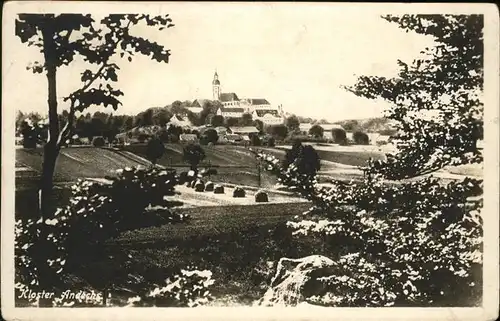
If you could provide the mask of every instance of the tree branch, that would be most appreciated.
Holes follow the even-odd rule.
[[[70,107],[70,108],[67,121],[58,138],[57,142],[57,146],[60,148],[65,140],[68,138],[73,128],[73,121],[76,109],[74,105],[74,100],[72,100]]]
[[[76,110],[75,101],[72,97],[75,93],[79,92],[83,92],[87,89],[93,84],[95,80],[101,76],[104,69],[108,64],[109,58],[110,60],[111,55],[109,55],[102,64],[97,71],[87,83],[83,87],[72,93],[68,96],[64,98],[64,102],[71,98],[71,103],[69,112],[68,119],[65,126],[62,131],[61,131],[57,140],[57,146],[60,148],[62,144],[69,136],[73,127],[73,121]],[[115,49],[119,42],[123,40],[123,37],[117,39],[114,43]],[[132,21],[129,20],[125,29],[129,30],[128,29]],[[72,30],[70,30],[67,35],[68,41],[71,34]]]

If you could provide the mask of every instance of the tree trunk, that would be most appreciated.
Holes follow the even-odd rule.
[[[44,147],[43,163],[41,179],[40,194],[40,208],[42,217],[45,219],[52,217],[50,204],[53,185],[53,176],[59,151],[58,140],[60,131],[57,110],[58,105],[57,100],[56,74],[57,64],[57,56],[54,38],[54,28],[53,23],[54,19],[48,18],[42,31],[44,47],[45,66],[47,71],[48,89],[48,107],[49,129],[49,135],[48,140]]]
[[[40,183],[40,213],[43,219],[51,218],[53,215],[52,211],[51,202],[53,186],[53,177],[57,158],[59,150],[56,145],[47,143],[44,147],[43,160],[43,164],[41,178]]]

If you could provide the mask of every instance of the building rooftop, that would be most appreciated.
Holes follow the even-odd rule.
[[[234,93],[221,93],[220,96],[219,100],[222,102],[233,101],[239,101],[239,100],[238,96]]]
[[[221,107],[221,111],[224,112],[240,113],[244,113],[244,108],[234,107]]]
[[[270,104],[266,99],[262,98],[246,98],[248,99],[244,99],[248,104],[253,105],[270,105]]]

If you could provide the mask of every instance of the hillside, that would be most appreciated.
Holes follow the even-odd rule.
[[[54,178],[54,182],[72,182],[79,178],[101,178],[105,176],[114,175],[117,169],[129,166],[148,165],[148,163],[128,152],[117,152],[109,149],[89,147],[72,147],[62,149],[57,160]],[[38,178],[42,170],[43,152],[43,148],[31,149],[26,149],[20,148],[16,150],[16,184],[26,181],[31,181]]]
[[[379,133],[392,130],[395,123],[391,120],[386,118],[381,117],[379,118],[356,119],[352,119],[340,121],[333,123],[340,125],[348,131],[360,130],[367,133]]]

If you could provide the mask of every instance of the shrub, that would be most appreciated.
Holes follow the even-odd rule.
[[[188,172],[186,171],[184,171],[180,173],[178,179],[179,184],[184,184],[187,180],[188,182]]]
[[[60,276],[85,263],[101,253],[99,249],[106,240],[117,236],[126,231],[148,226],[154,226],[185,221],[187,217],[170,211],[165,196],[175,195],[176,176],[174,171],[137,168],[127,168],[118,171],[118,176],[107,183],[102,183],[80,180],[72,186],[71,197],[68,205],[57,210],[52,219],[16,221],[16,282],[29,285],[33,290],[40,286],[48,292],[50,286],[56,287]],[[165,207],[161,215],[147,211],[148,206],[161,206]]]
[[[317,138],[322,138],[324,133],[324,129],[320,125],[314,124],[309,130],[309,135],[311,135]]]
[[[244,189],[240,187],[236,187],[233,191],[233,197],[238,198],[245,197],[246,194]]]
[[[145,134],[139,134],[137,138],[140,143],[144,143],[149,137],[149,135]]]
[[[463,306],[480,305],[482,297],[483,241],[483,180],[468,177],[449,181],[427,175],[449,166],[483,163],[483,156],[476,143],[483,138],[483,102],[481,96],[484,81],[481,54],[471,59],[471,52],[483,53],[483,18],[479,16],[433,16],[403,15],[383,17],[405,30],[432,36],[452,54],[443,54],[435,47],[425,51],[426,60],[416,60],[407,64],[399,60],[400,72],[393,78],[374,76],[360,76],[356,84],[347,88],[356,95],[372,99],[386,99],[393,106],[386,111],[386,117],[400,123],[400,131],[394,142],[397,151],[384,160],[372,161],[364,169],[364,179],[359,182],[342,183],[332,180],[332,186],[325,187],[305,179],[294,167],[279,168],[279,163],[266,155],[262,155],[282,183],[293,188],[313,203],[312,209],[288,224],[296,235],[315,235],[323,238],[325,244],[346,245],[341,249],[337,247],[334,268],[317,270],[325,286],[306,292],[292,291],[291,295],[302,295],[299,300],[324,306]],[[427,112],[429,108],[443,116],[429,118],[417,116]],[[434,70],[445,77],[424,77],[426,70]],[[446,104],[435,103],[445,95],[449,98]],[[441,28],[426,28],[425,25],[437,23]],[[461,37],[466,32],[470,37]]]
[[[288,127],[282,124],[280,125],[272,125],[266,128],[267,133],[274,137],[276,139],[283,139],[287,136],[288,132]]]
[[[173,134],[169,134],[168,137],[168,141],[171,143],[178,143],[180,139],[179,136],[180,135]]]
[[[340,144],[342,145],[347,144],[347,135],[345,130],[340,128],[333,128],[332,130],[332,134],[333,142],[336,144]]]
[[[378,134],[385,136],[394,136],[397,132],[397,130],[395,129],[383,129],[377,132],[380,133]]]
[[[223,194],[225,193],[224,186],[220,185],[215,185],[214,188],[214,194]]]
[[[206,140],[207,144],[210,143],[215,144],[218,140],[218,135],[216,130],[211,128],[206,130],[205,130],[202,136],[206,138],[203,138]]]
[[[92,144],[95,147],[101,147],[105,146],[105,139],[103,137],[99,136],[93,139]]]
[[[148,142],[147,147],[146,154],[149,161],[154,165],[156,164],[157,160],[161,158],[163,155],[165,151],[165,147],[162,141],[158,138],[154,137]]]
[[[258,135],[254,134],[255,135],[250,135],[250,144],[253,146],[259,146],[261,145],[261,141]]]
[[[366,133],[359,131],[357,131],[353,133],[353,140],[355,144],[362,145],[368,145],[369,143],[369,137]]]
[[[205,191],[210,192],[214,191],[214,183],[209,181],[209,183],[208,181],[205,185]]]
[[[376,142],[376,145],[379,146],[383,146],[388,144],[389,142],[385,140],[380,140]]]
[[[183,160],[189,164],[191,169],[197,171],[197,168],[199,164],[205,157],[205,152],[201,146],[199,145],[190,143],[183,148]]]
[[[297,141],[305,142],[318,143],[326,143],[328,140],[324,138],[310,137],[311,136],[301,135],[291,135],[293,136],[288,136],[284,141],[285,144],[289,144],[294,142]]]
[[[255,201],[258,202],[267,202],[269,201],[267,192],[262,191],[258,191],[255,195]]]

